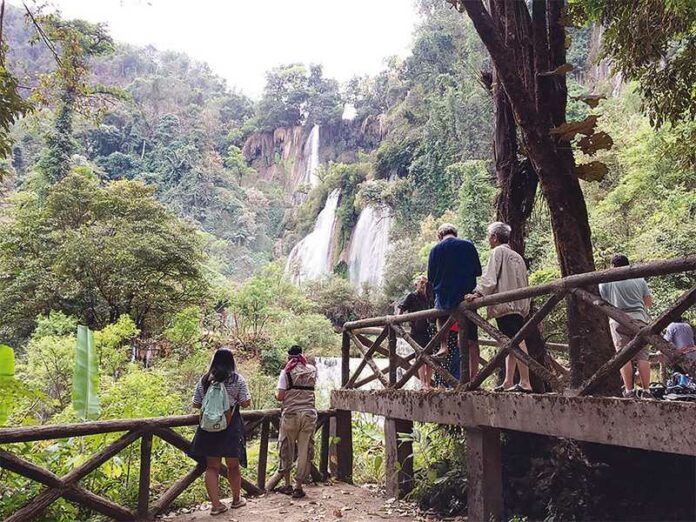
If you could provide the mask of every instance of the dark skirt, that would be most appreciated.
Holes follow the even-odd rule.
[[[208,432],[198,427],[193,438],[189,455],[198,462],[205,463],[207,457],[226,457],[239,459],[241,466],[247,467],[247,457],[246,453],[244,427],[239,407],[235,407],[231,422],[225,430],[218,432]]]
[[[449,372],[454,377],[458,380],[460,379],[460,351],[458,345],[458,337],[457,332],[449,331],[447,340],[448,352],[443,365]],[[448,388],[451,386],[436,372],[434,372],[436,385]]]

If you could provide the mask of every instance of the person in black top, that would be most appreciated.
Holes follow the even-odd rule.
[[[429,309],[433,306],[431,294],[429,290],[427,277],[423,276],[419,276],[415,281],[415,291],[408,294],[398,306],[400,313],[404,313],[415,312]],[[425,347],[432,337],[427,319],[418,319],[410,322],[411,331],[410,335],[420,346]],[[419,367],[418,374],[423,387],[428,390],[431,386],[432,370],[426,363]]]
[[[445,223],[440,226],[437,233],[439,242],[430,250],[428,265],[428,280],[433,286],[435,297],[435,308],[445,310],[456,308],[463,301],[465,296],[473,291],[476,286],[476,278],[482,274],[482,269],[478,253],[474,244],[470,241],[457,238],[457,229],[453,224]],[[470,371],[478,369],[479,354],[477,325],[467,320],[468,349],[470,365]],[[435,357],[444,358],[448,352],[446,335],[441,340],[441,348]],[[461,354],[465,353],[464,347],[460,347]],[[445,321],[438,319],[438,326]]]

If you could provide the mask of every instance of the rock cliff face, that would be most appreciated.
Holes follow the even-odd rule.
[[[613,71],[609,60],[605,59],[600,59],[602,43],[602,38],[605,30],[603,26],[596,24],[592,26],[589,42],[588,58],[583,71],[578,81],[582,84],[592,89],[608,84],[611,90],[611,95],[615,97],[619,95],[624,84],[622,75]]]
[[[323,125],[318,129],[318,150],[313,151],[311,141],[313,128],[309,126],[298,126],[254,133],[245,142],[242,151],[246,160],[258,173],[262,179],[282,184],[289,194],[296,193],[303,183],[308,181],[308,171],[312,170],[312,161],[318,161],[321,166],[333,162],[342,162],[349,163],[355,160],[358,152],[368,152],[378,146],[385,134],[383,116],[372,116],[360,121],[344,120],[337,124]],[[318,154],[318,158],[313,158],[313,154]]]

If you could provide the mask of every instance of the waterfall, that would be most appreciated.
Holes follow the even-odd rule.
[[[304,155],[307,159],[304,175],[300,181],[300,184],[308,185],[312,188],[316,187],[320,181],[316,173],[320,163],[319,158],[320,136],[320,129],[319,125],[314,125],[305,144],[304,151]]]
[[[312,232],[295,245],[288,258],[285,269],[285,273],[290,275],[292,281],[297,284],[309,279],[315,279],[332,271],[332,255],[331,248],[333,240],[338,202],[340,194],[339,189],[334,189],[328,197],[325,206],[319,214]]]
[[[351,240],[348,261],[348,270],[350,282],[361,288],[364,282],[374,286],[379,286],[382,282],[387,248],[392,219],[390,211],[387,207],[379,207],[367,206],[361,212]]]

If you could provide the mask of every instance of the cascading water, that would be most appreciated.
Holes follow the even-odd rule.
[[[296,284],[322,276],[331,272],[332,268],[332,256],[331,247],[333,240],[338,202],[340,194],[339,189],[334,189],[328,197],[325,206],[319,214],[312,232],[295,245],[288,258],[284,272],[289,275],[292,281]]]
[[[320,181],[316,173],[319,166],[320,126],[318,125],[314,125],[305,144],[304,150],[304,154],[307,159],[306,165],[303,177],[300,182],[302,185],[308,185],[312,188],[316,187]]]
[[[365,283],[375,286],[380,286],[382,282],[392,218],[390,211],[387,207],[379,207],[367,206],[361,212],[352,236],[348,258],[348,272],[350,281],[359,288]]]

